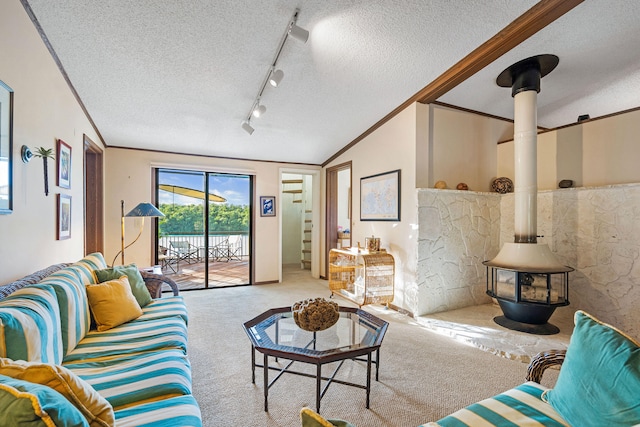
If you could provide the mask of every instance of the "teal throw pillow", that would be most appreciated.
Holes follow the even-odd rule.
[[[575,327],[555,387],[542,395],[542,399],[547,402],[570,424],[574,426],[598,425],[603,426],[634,426],[640,423],[640,344],[614,327],[601,322],[583,311],[576,311],[575,316]]]
[[[42,427],[53,425],[58,426],[89,426],[88,422],[80,411],[74,406],[60,393],[49,387],[0,375],[0,425],[7,426]]]
[[[130,264],[125,266],[115,266],[111,268],[100,270],[95,270],[95,274],[98,284],[112,280],[119,279],[122,275],[126,275],[128,277],[132,292],[140,307],[143,307],[149,304],[153,300],[136,265],[134,264]]]

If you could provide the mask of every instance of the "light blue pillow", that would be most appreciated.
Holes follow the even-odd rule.
[[[640,423],[640,344],[617,329],[598,320],[583,311],[576,311],[575,316],[575,327],[555,387],[542,395],[542,399],[547,402],[570,424],[574,426],[598,425],[603,426],[633,426]]]
[[[60,393],[49,387],[0,375],[0,426],[17,425],[27,427],[43,427],[53,425],[60,426],[89,427],[88,422],[79,410],[74,406]]]

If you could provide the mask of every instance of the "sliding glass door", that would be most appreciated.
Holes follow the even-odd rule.
[[[157,236],[158,261],[164,274],[170,275],[182,290],[243,285],[250,284],[250,222],[252,183],[252,176],[242,175],[166,169],[157,169],[156,181],[157,185],[157,198],[160,209],[166,216],[159,221]]]

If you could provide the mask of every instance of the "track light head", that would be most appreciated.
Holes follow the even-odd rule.
[[[304,43],[306,43],[308,39],[309,35],[309,31],[306,30],[298,26],[294,23],[293,22],[289,29],[289,35],[290,35],[294,38]]]
[[[242,129],[250,135],[254,132],[254,128],[252,127],[248,121],[244,121],[242,125]]]
[[[262,116],[266,111],[266,107],[263,105],[258,104],[254,110],[253,109],[253,113],[254,117],[258,118]]]
[[[284,76],[284,72],[282,70],[278,69],[274,71],[273,71],[269,79],[269,83],[274,87],[278,87]]]

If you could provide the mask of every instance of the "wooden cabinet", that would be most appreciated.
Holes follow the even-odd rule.
[[[394,285],[395,265],[393,256],[384,251],[373,252],[337,249],[331,249],[329,256],[329,287],[332,293],[351,300],[360,306],[370,304],[388,304],[392,302],[394,297]]]

